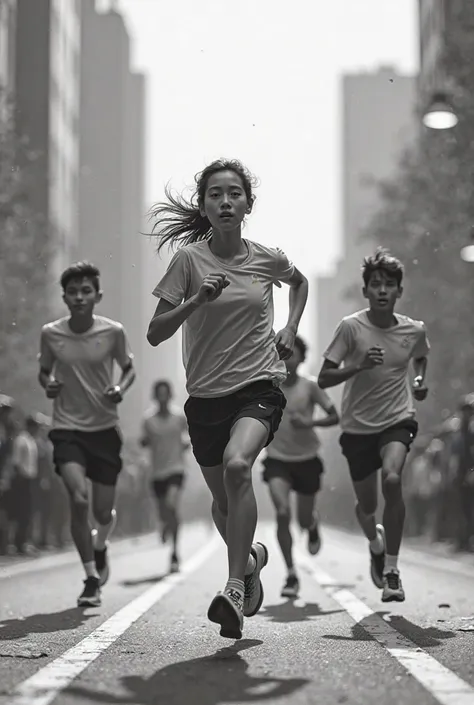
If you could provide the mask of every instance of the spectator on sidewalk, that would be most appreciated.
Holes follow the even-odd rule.
[[[32,525],[34,490],[34,486],[38,473],[38,451],[35,436],[38,430],[38,425],[35,419],[29,415],[24,426],[16,435],[13,441],[12,462],[12,476],[9,505],[10,515],[13,524],[12,539],[13,544],[18,554],[27,554],[32,537]]]
[[[458,551],[468,551],[474,549],[474,394],[469,394],[462,398],[459,406],[460,412],[460,426],[454,438],[453,450],[454,454],[455,484],[457,500],[454,514],[457,518],[456,527],[455,545]]]
[[[3,394],[0,394],[0,555],[4,555],[7,553],[9,537],[9,524],[8,501],[10,478],[10,467],[13,443],[13,427],[12,414],[14,407],[14,399]]]
[[[51,423],[49,417],[42,414],[36,414],[34,418],[37,424],[36,430],[32,430],[36,442],[38,454],[38,472],[34,484],[33,499],[34,525],[34,545],[40,550],[49,548],[55,523],[54,516],[56,510],[52,502],[52,489],[54,477],[53,449],[47,434]],[[56,543],[62,543],[60,536],[56,536]]]

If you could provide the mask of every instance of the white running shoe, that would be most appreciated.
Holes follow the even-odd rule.
[[[369,548],[371,562],[370,565],[370,572],[372,580],[375,586],[380,589],[384,588],[384,578],[383,574],[385,565],[385,533],[383,525],[377,525],[376,528],[377,534],[382,538],[384,549],[381,554],[376,554]]]
[[[212,601],[208,611],[208,616],[209,620],[221,626],[220,635],[225,638],[235,639],[237,640],[242,638],[243,620],[243,603],[240,595],[237,591],[230,589],[226,589],[225,591],[217,594]]]
[[[252,544],[251,553],[255,560],[256,564],[254,571],[249,575],[244,578],[245,597],[244,598],[244,608],[243,612],[245,617],[252,617],[259,611],[262,605],[264,597],[263,587],[260,578],[260,571],[268,564],[268,551],[265,545],[261,543]]]

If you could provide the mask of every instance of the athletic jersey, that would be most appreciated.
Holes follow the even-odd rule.
[[[69,326],[69,318],[65,317],[45,325],[42,330],[39,360],[41,368],[52,372],[57,380],[63,383],[60,393],[53,403],[53,428],[87,431],[98,431],[114,427],[118,421],[117,405],[104,396],[105,389],[113,384],[114,360],[122,369],[128,366],[133,358],[123,326],[119,323],[104,317],[95,315],[92,327],[84,333],[74,333]]]
[[[409,366],[410,360],[426,356],[430,348],[425,329],[424,323],[396,313],[396,325],[386,329],[378,327],[370,322],[365,309],[344,318],[339,325],[332,341],[324,354],[326,359],[336,364],[352,365],[361,363],[368,349],[376,345],[381,346],[385,351],[383,364],[356,374],[345,383],[342,404],[341,427],[344,432],[359,434],[377,433],[401,421],[415,417],[415,409],[409,374]]]
[[[330,398],[318,385],[314,378],[305,376],[299,376],[293,385],[283,384],[282,389],[287,400],[287,404],[283,414],[282,420],[273,440],[267,447],[266,451],[268,457],[287,462],[298,462],[311,459],[318,455],[320,442],[315,428],[302,429],[294,427],[291,422],[291,417],[296,413],[309,420],[313,418],[315,406],[320,406],[327,411],[332,405]]]
[[[166,416],[154,413],[144,420],[142,432],[142,437],[147,441],[150,452],[150,464],[151,476],[152,480],[161,480],[175,474],[183,474],[185,470],[185,464],[184,453],[188,430],[186,418],[181,414],[171,412]]]
[[[247,258],[239,264],[231,264],[217,258],[211,251],[208,240],[183,247],[176,252],[165,274],[153,292],[156,297],[165,299],[175,306],[197,294],[204,277],[214,271],[226,272],[230,284],[215,301],[203,305],[193,312],[183,325],[183,360],[186,371],[187,389],[190,396],[203,397],[216,397],[228,395],[257,380],[274,380],[280,384],[286,377],[286,366],[279,356],[275,345],[273,295],[273,284],[280,286],[280,282],[288,282],[294,271],[294,266],[283,252],[245,239],[248,250]]]

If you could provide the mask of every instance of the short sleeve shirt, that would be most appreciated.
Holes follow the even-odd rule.
[[[230,282],[219,298],[198,308],[183,324],[183,360],[186,371],[188,395],[199,397],[216,397],[228,395],[257,380],[273,380],[279,385],[286,377],[286,368],[276,349],[274,329],[273,285],[281,286],[281,282],[289,282],[295,268],[281,250],[245,240],[248,250],[247,258],[238,264],[233,265],[215,257],[206,240],[183,247],[174,255],[165,274],[153,292],[156,297],[165,299],[176,306],[197,294],[204,277],[212,272],[225,272]]]
[[[327,411],[334,405],[325,391],[320,388],[313,377],[300,375],[293,385],[283,385],[283,389],[287,402],[280,425],[272,441],[267,448],[267,456],[285,462],[301,462],[312,459],[318,455],[320,445],[320,441],[315,428],[295,428],[291,422],[291,417],[296,413],[308,420],[312,420],[316,406]]]
[[[399,314],[395,314],[396,324],[387,329],[377,327],[370,322],[365,309],[343,319],[339,325],[332,341],[324,354],[326,359],[336,364],[352,365],[361,363],[368,349],[379,344],[385,351],[383,364],[372,369],[359,372],[345,383],[342,404],[341,427],[344,432],[358,434],[378,433],[402,421],[415,417],[415,408],[409,375],[409,364],[412,359],[420,358],[428,355],[430,348],[424,323]]]
[[[98,431],[114,427],[118,421],[117,405],[104,396],[105,389],[113,383],[114,365],[115,361],[123,370],[129,365],[133,358],[123,326],[119,323],[102,316],[94,316],[93,326],[86,332],[79,334],[73,332],[66,317],[45,325],[42,330],[39,363],[42,368],[53,372],[55,377],[63,384],[60,394],[54,401],[52,427],[57,428],[84,431]]]
[[[184,453],[188,430],[186,418],[181,414],[171,413],[164,415],[155,412],[144,420],[142,433],[148,444],[150,452],[150,461],[151,478],[155,480],[163,480],[175,474],[185,474],[185,460]]]

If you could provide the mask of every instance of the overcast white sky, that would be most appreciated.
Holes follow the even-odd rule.
[[[147,202],[162,198],[164,183],[170,179],[177,188],[192,184],[193,175],[214,158],[221,156],[240,158],[261,180],[255,209],[245,233],[253,239],[282,247],[308,277],[328,271],[340,251],[340,198],[339,187],[340,161],[340,75],[346,72],[373,71],[381,65],[395,66],[400,72],[415,73],[418,65],[416,0],[193,0],[120,0],[133,39],[133,66],[147,74]],[[286,315],[280,291],[276,292],[277,328]],[[309,334],[312,306],[308,308],[300,332]]]

